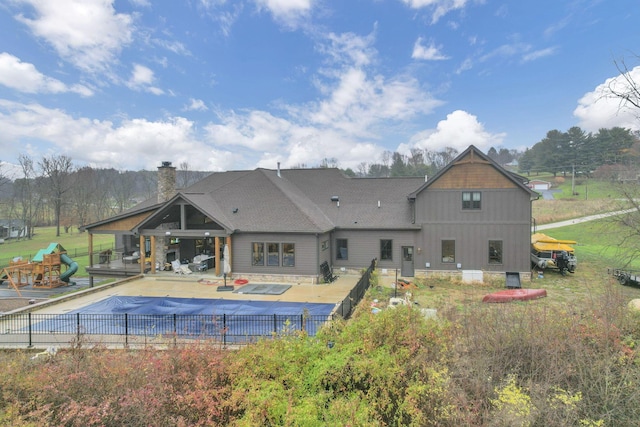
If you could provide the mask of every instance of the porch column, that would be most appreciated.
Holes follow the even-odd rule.
[[[157,236],[153,235],[150,238],[150,245],[151,251],[150,255],[151,261],[151,273],[154,274],[156,273],[156,245],[155,247],[156,241],[156,237]]]
[[[140,273],[143,274],[144,272],[146,255],[145,246],[145,237],[142,235],[140,235],[139,240],[139,248],[140,258],[139,262],[140,266]]]
[[[216,276],[220,276],[220,261],[221,263],[220,256],[220,240],[219,236],[215,236],[214,242],[215,250],[214,254],[215,260],[215,272]]]
[[[89,261],[89,265],[92,266],[93,266],[93,236],[91,232],[89,232],[88,235],[88,241]]]
[[[89,266],[93,266],[93,257],[94,259],[93,252],[93,236],[91,232],[88,232],[88,241],[89,261]],[[89,278],[89,286],[92,288],[94,285],[94,277],[90,273]]]
[[[229,264],[231,271],[232,269],[232,253],[231,236],[227,236],[226,239],[226,243],[228,247],[228,252],[229,258],[230,259],[226,260]],[[229,277],[231,277],[232,273],[232,271],[229,272]]]

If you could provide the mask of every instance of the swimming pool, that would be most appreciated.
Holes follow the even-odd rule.
[[[315,335],[317,331],[332,315],[336,304],[315,303],[192,298],[125,296],[111,296],[111,297],[77,309],[65,314],[55,315],[36,320],[30,327],[32,332],[55,334],[127,335],[171,335],[187,338],[223,338],[225,342],[238,342],[287,333],[296,330],[303,330],[310,335]]]

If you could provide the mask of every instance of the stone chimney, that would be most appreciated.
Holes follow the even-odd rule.
[[[176,168],[168,161],[163,161],[161,166],[158,169],[158,175],[157,179],[158,183],[158,203],[164,203],[176,194]]]

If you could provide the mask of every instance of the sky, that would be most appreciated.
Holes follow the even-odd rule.
[[[5,176],[24,154],[37,161],[44,156],[69,156],[75,165],[124,170],[153,170],[165,160],[192,170],[215,171],[284,167],[317,166],[325,159],[336,159],[338,167],[357,169],[360,164],[381,163],[384,151],[408,154],[415,148],[437,151],[450,147],[462,151],[472,144],[486,152],[490,147],[523,150],[542,140],[549,130],[565,131],[576,125],[588,132],[618,126],[638,130],[640,123],[633,110],[621,108],[618,100],[602,95],[610,84],[621,84],[618,68],[623,63],[640,80],[640,30],[640,8],[634,0],[502,0],[21,0],[0,0],[0,158]]]

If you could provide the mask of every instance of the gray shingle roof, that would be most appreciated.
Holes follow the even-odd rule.
[[[349,178],[336,169],[296,169],[279,171],[264,169],[257,169],[253,171],[239,171],[216,173],[210,175],[198,183],[181,192],[183,196],[211,217],[230,229],[251,232],[325,232],[335,228],[411,228],[411,211],[407,196],[425,181],[421,178]],[[331,200],[332,196],[338,196],[339,203]]]

